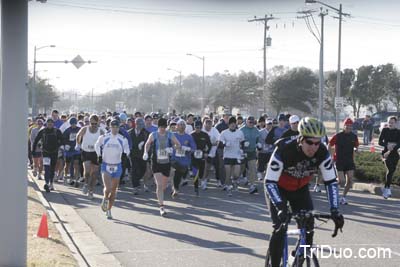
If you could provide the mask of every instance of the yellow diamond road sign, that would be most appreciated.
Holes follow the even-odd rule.
[[[79,55],[77,55],[71,62],[78,70],[83,64],[84,66],[85,62],[81,56]]]

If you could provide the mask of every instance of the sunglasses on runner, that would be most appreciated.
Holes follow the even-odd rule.
[[[312,146],[311,145],[319,146],[321,142],[322,141],[316,142],[314,142],[308,139],[305,139],[305,141],[308,145]]]
[[[91,123],[91,126],[97,126],[99,124],[97,123]]]

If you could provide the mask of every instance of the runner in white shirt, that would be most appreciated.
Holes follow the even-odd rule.
[[[113,120],[110,125],[111,127],[111,132],[100,136],[95,144],[95,150],[98,157],[98,161],[101,165],[101,170],[104,187],[104,193],[101,208],[105,212],[108,219],[112,219],[111,209],[115,201],[116,191],[118,187],[121,174],[122,174],[122,170],[121,157],[124,152],[128,157],[130,152],[127,138],[119,134],[119,120]]]
[[[98,115],[91,115],[89,119],[90,125],[82,127],[77,136],[77,141],[76,150],[82,149],[81,153],[84,169],[84,173],[85,183],[82,189],[84,195],[88,194],[89,198],[93,199],[94,188],[96,184],[99,171],[99,164],[97,160],[97,156],[95,150],[95,144],[100,135],[104,135],[104,131],[100,129],[98,124],[99,120]]]
[[[223,159],[224,157],[225,174],[226,172],[225,181],[226,189],[228,192],[228,196],[232,196],[232,192],[233,188],[231,178],[236,182],[240,174],[240,168],[243,151],[241,148],[245,139],[243,132],[237,129],[236,124],[236,120],[233,116],[229,120],[229,128],[221,133],[219,141],[219,146],[224,148],[224,152]]]
[[[214,166],[215,172],[216,177],[217,181],[220,181],[220,178],[218,174],[218,169],[216,164],[217,157],[216,159],[216,154],[218,142],[220,135],[219,131],[214,127],[212,125],[212,120],[208,118],[204,120],[203,129],[201,130],[205,132],[209,135],[212,146],[207,158],[204,177],[208,177],[208,173],[209,165],[210,165]],[[207,188],[207,181],[205,178],[202,182],[201,187],[204,190],[208,189]]]

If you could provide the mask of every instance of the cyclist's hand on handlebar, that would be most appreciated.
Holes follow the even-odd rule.
[[[331,212],[331,217],[335,224],[335,229],[333,235],[332,233],[332,237],[336,237],[336,235],[337,235],[339,228],[342,233],[342,229],[344,225],[344,218],[342,214],[336,209],[332,209]]]
[[[285,223],[287,219],[287,214],[284,209],[284,205],[281,201],[280,203],[277,203],[276,206],[277,211],[277,215],[281,223]]]
[[[285,212],[282,210],[278,210],[278,213],[277,214],[279,219],[281,223],[285,223],[287,219],[287,215],[286,212]]]

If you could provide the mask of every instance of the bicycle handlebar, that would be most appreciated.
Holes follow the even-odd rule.
[[[321,221],[326,222],[328,222],[323,219],[331,220],[332,218],[331,214],[326,213],[322,213],[311,211],[301,211],[295,214],[288,212],[288,214],[286,222],[281,224],[279,231],[283,228],[284,228],[286,232],[288,228],[288,225],[293,217],[296,221],[300,221],[300,223],[304,223],[305,220],[308,220],[314,218]],[[342,229],[338,227],[338,226],[335,222],[335,226],[334,231],[332,235],[333,239],[335,236],[336,238],[339,228],[342,233]]]

